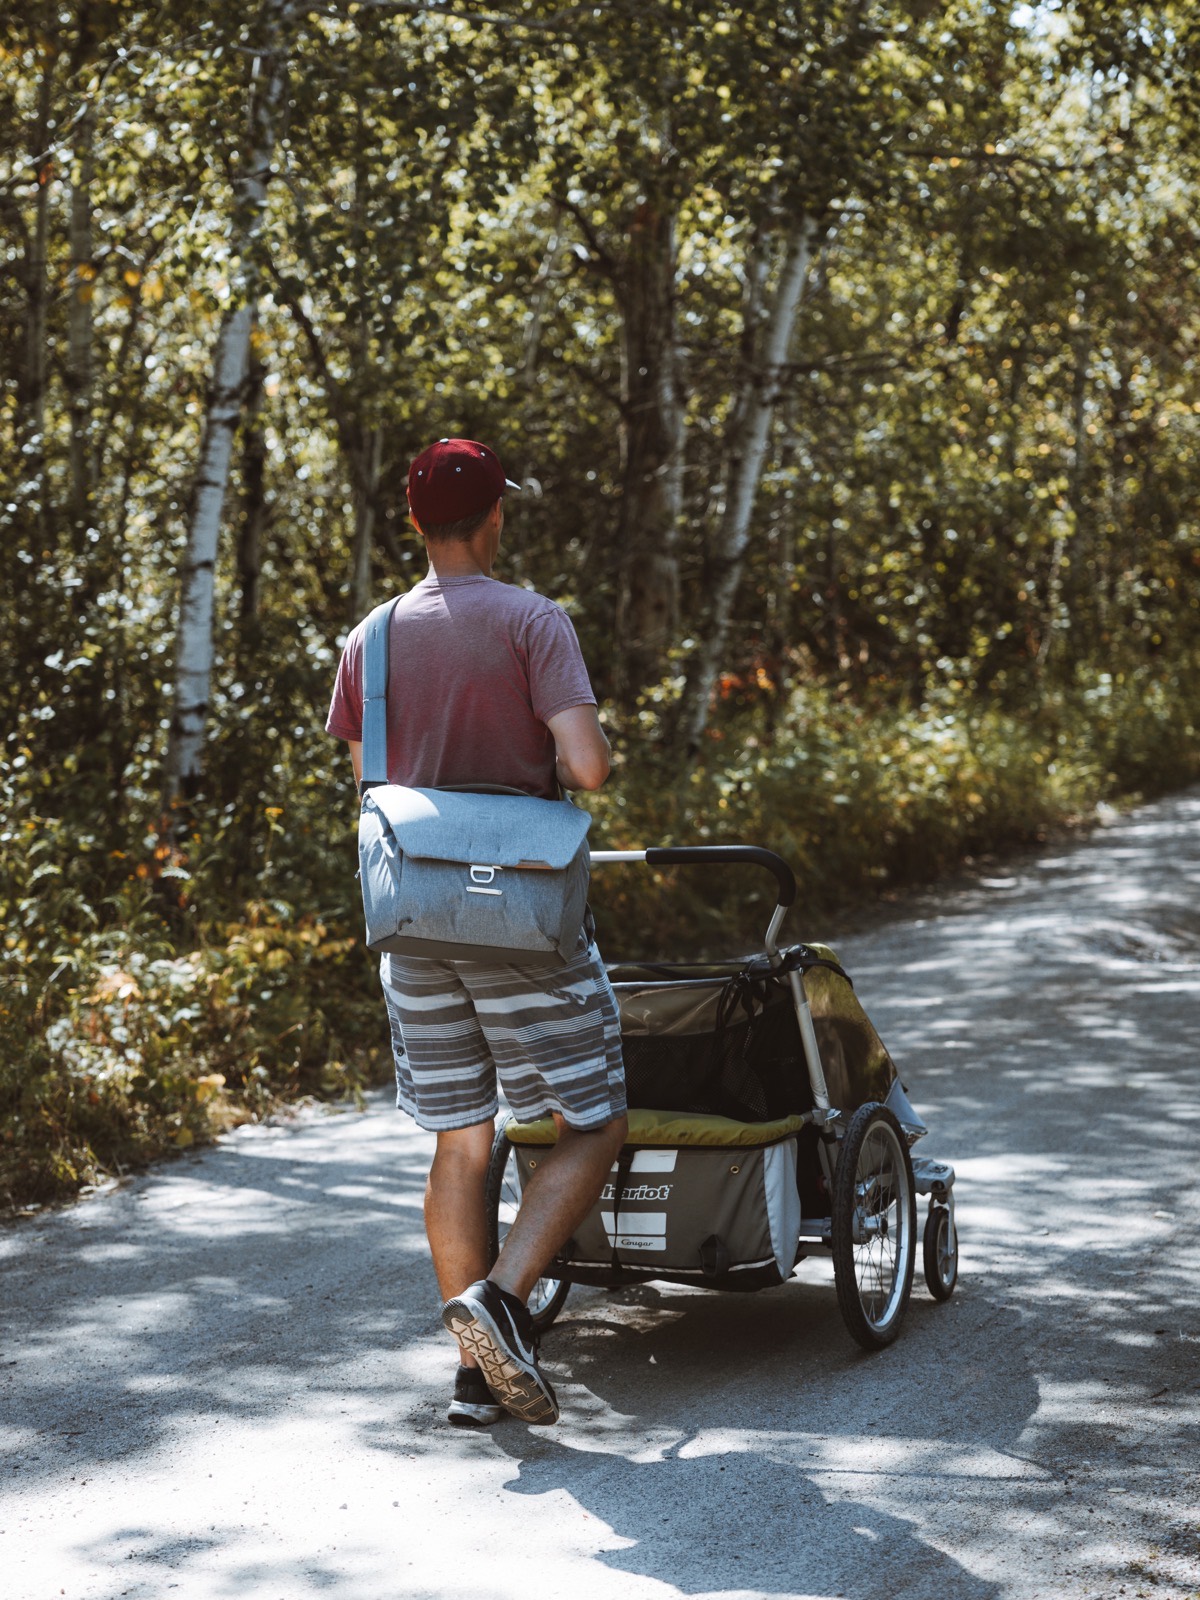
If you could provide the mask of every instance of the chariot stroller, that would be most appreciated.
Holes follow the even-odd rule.
[[[629,1104],[629,1135],[600,1198],[528,1299],[535,1330],[543,1333],[559,1314],[573,1282],[611,1288],[655,1279],[721,1290],[752,1290],[781,1284],[806,1256],[831,1253],[839,1308],[851,1336],[868,1351],[889,1345],[900,1331],[915,1271],[918,1195],[928,1201],[923,1230],[923,1273],[934,1299],[946,1300],[956,1287],[957,1255],[952,1166],[909,1153],[926,1130],[835,954],[822,944],[778,945],[781,923],[797,892],[792,870],[775,852],[747,845],[592,852],[591,863],[640,862],[656,865],[754,864],[774,873],[779,892],[760,956],[738,963],[702,966],[618,965],[609,969],[620,1010]],[[496,1135],[488,1176],[488,1214],[494,1255],[519,1207],[521,1192],[556,1133],[550,1118],[533,1123],[505,1122]]]

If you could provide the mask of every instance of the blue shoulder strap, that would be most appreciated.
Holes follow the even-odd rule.
[[[387,783],[387,697],[390,623],[399,598],[383,602],[369,614],[364,627],[363,674],[362,770],[360,793],[370,787]]]

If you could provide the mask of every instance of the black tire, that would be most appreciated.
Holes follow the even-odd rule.
[[[926,1220],[923,1236],[923,1267],[925,1280],[930,1293],[937,1301],[946,1301],[953,1294],[958,1274],[958,1244],[957,1229],[947,1208],[938,1205],[930,1211]]]
[[[839,1146],[833,1186],[831,1240],[839,1307],[849,1333],[866,1350],[878,1350],[896,1339],[907,1307],[914,1274],[916,1249],[916,1201],[914,1180],[907,1142],[893,1113],[878,1102],[868,1102],[856,1111]]]
[[[489,1259],[494,1262],[520,1204],[520,1187],[515,1150],[502,1127],[495,1136],[486,1179],[485,1198],[487,1212]],[[569,1281],[543,1276],[537,1282],[527,1301],[534,1331],[539,1336],[552,1325],[566,1301],[570,1287]]]

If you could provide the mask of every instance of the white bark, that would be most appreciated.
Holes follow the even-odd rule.
[[[754,505],[799,308],[810,265],[817,224],[802,217],[787,241],[782,268],[749,382],[734,411],[728,449],[729,469],[725,499],[719,507],[712,562],[715,574],[708,625],[690,669],[680,706],[677,742],[690,755],[697,750],[708,719],[710,701],[727,640],[732,609],[740,582]],[[750,269],[752,284],[759,265],[752,261]]]
[[[46,411],[48,376],[48,339],[50,203],[54,168],[48,156],[40,159],[32,236],[25,266],[28,300],[23,381],[19,389],[22,413],[22,451],[27,482],[35,486],[43,527],[50,527],[50,500],[46,478]],[[54,57],[47,54],[42,70],[37,112],[31,138],[34,150],[44,151],[50,136]]]
[[[362,485],[356,484],[354,496],[355,510],[355,530],[350,602],[351,624],[358,623],[370,608],[371,588],[370,559],[373,548],[377,498],[382,460],[383,430],[377,426],[365,436],[361,465]]]
[[[177,629],[172,714],[164,772],[164,803],[168,807],[182,798],[191,798],[199,784],[207,722],[214,650],[213,636],[215,576],[222,516],[234,440],[244,400],[257,288],[254,249],[265,214],[267,185],[276,137],[277,114],[286,82],[294,0],[272,0],[263,8],[264,48],[256,63],[249,118],[249,153],[236,182],[233,230],[235,258],[229,308],[224,315],[214,351],[213,372],[191,513]]]
[[[177,635],[173,710],[166,773],[169,799],[190,792],[199,776],[207,718],[214,648],[213,631],[215,576],[222,511],[235,433],[242,407],[248,364],[253,307],[244,304],[227,311],[219,334],[187,550],[182,573],[182,588]]]
[[[1087,299],[1085,291],[1079,290],[1076,297],[1080,325],[1073,340],[1074,354],[1073,399],[1072,407],[1073,441],[1070,456],[1068,511],[1056,513],[1057,528],[1051,556],[1042,636],[1036,656],[1036,667],[1039,672],[1044,670],[1057,632],[1068,622],[1063,601],[1064,571],[1068,557],[1068,538],[1074,539],[1074,561],[1083,560],[1079,537],[1085,525],[1084,493],[1088,466],[1087,404],[1091,342],[1087,319]]]
[[[677,258],[674,214],[647,201],[638,206],[629,228],[629,246],[619,281],[622,323],[621,504],[617,535],[619,558],[615,629],[617,641],[617,686],[624,700],[631,702],[639,691],[662,677],[668,650],[676,639],[679,608],[679,526],[683,502],[684,412],[680,395],[675,297]]]
[[[91,189],[94,178],[93,150],[95,113],[91,106],[80,119],[76,135],[71,192],[69,229],[71,264],[68,311],[68,351],[65,378],[69,402],[71,511],[77,550],[84,550],[94,475],[92,439],[93,339],[92,293],[95,274],[92,228]]]

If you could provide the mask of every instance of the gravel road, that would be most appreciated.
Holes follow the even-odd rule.
[[[576,1289],[544,1349],[565,1405],[559,1428],[533,1431],[509,1419],[483,1437],[448,1429],[442,1420],[450,1364],[421,1227],[421,1192],[430,1143],[376,1096],[363,1114],[308,1112],[286,1125],[250,1127],[86,1202],[1,1229],[0,1594],[4,1600],[115,1600],[115,1596],[255,1600],[483,1600],[843,1597],[849,1600],[1066,1600],[1200,1596],[1200,1183],[1200,790],[1115,821],[1086,841],[914,902],[901,918],[835,942],[932,1132],[920,1149],[955,1162],[963,1257],[958,1293],[944,1306],[917,1287],[899,1343],[880,1355],[862,1355],[842,1330],[829,1267],[806,1262],[788,1286],[746,1297],[653,1286],[613,1294]],[[794,927],[791,937],[831,937],[837,929]]]

